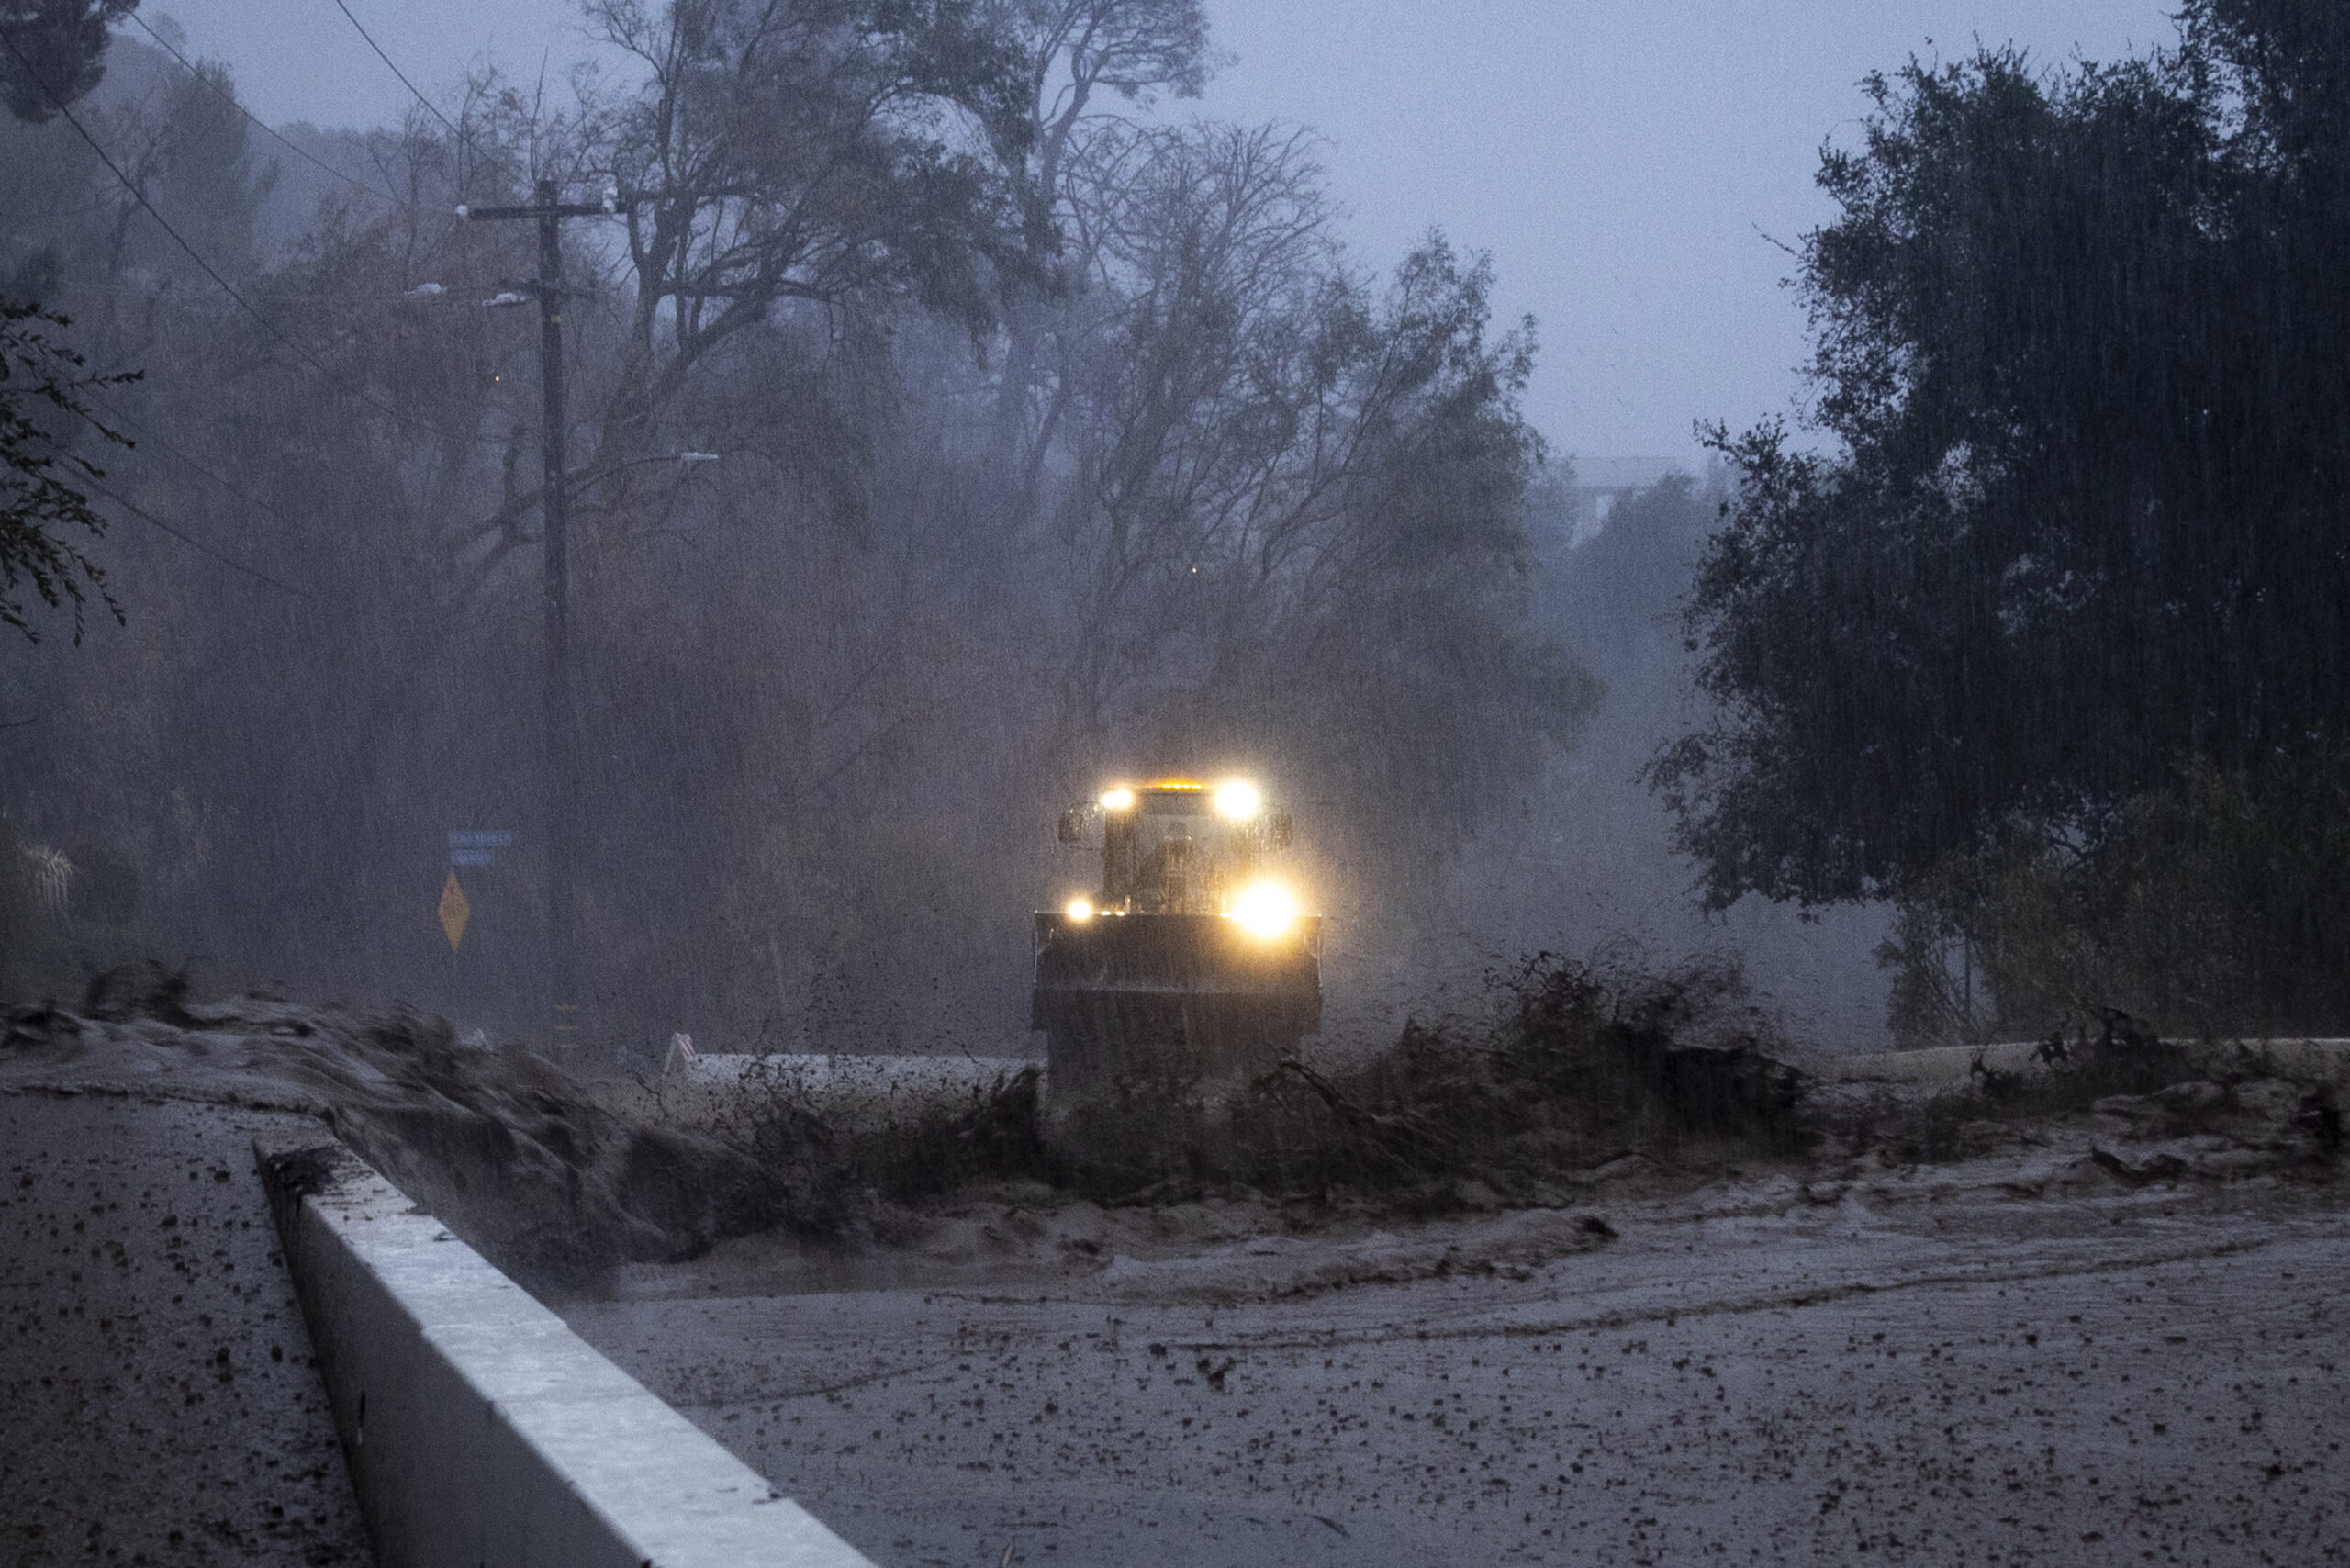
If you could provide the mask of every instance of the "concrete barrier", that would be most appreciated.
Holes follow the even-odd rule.
[[[1978,1058],[1988,1070],[2029,1073],[2046,1070],[2038,1041],[2009,1041],[1981,1047],[1957,1046],[1860,1055],[1830,1059],[1815,1068],[1818,1075],[1831,1081],[1896,1084],[1947,1084],[1966,1082]],[[2239,1069],[2249,1063],[2279,1075],[2307,1079],[2327,1078],[2350,1082],[2350,1040],[2335,1038],[2274,1038],[2193,1043],[2189,1051],[2216,1069]]]
[[[609,1361],[338,1142],[298,1147],[254,1146],[380,1568],[873,1568],[867,1559]]]

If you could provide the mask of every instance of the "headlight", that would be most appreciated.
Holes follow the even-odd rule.
[[[1100,805],[1106,811],[1124,811],[1131,808],[1135,801],[1134,791],[1130,789],[1121,787],[1105,791],[1099,799]]]
[[[1259,790],[1252,784],[1243,781],[1230,781],[1219,788],[1214,798],[1215,807],[1220,815],[1236,820],[1247,820],[1255,817],[1261,804]]]
[[[1071,899],[1065,907],[1065,914],[1070,922],[1082,923],[1091,919],[1095,912],[1090,901],[1082,897]]]
[[[1298,917],[1297,899],[1286,889],[1273,882],[1258,882],[1245,889],[1236,901],[1230,914],[1251,935],[1262,938],[1276,938],[1289,931]]]

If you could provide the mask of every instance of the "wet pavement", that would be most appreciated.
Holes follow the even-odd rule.
[[[251,1151],[255,1133],[318,1130],[307,1117],[118,1094],[0,1093],[0,1563],[363,1565],[373,1562]]]
[[[888,1568],[939,1564],[1483,1564],[1506,1562],[2318,1563],[2350,1561],[2350,1213],[2333,1193],[2276,1181],[2132,1188],[2082,1160],[2053,1180],[2046,1162],[1889,1174],[1838,1189],[1774,1182],[1609,1207],[1617,1239],[1550,1260],[1281,1297],[1275,1275],[1253,1299],[1205,1300],[1177,1259],[1018,1286],[999,1259],[980,1287],[726,1294],[746,1275],[741,1256],[632,1275],[628,1298],[566,1306],[573,1326]],[[1256,1240],[1214,1249],[1308,1269],[1315,1239]],[[1230,1283],[1230,1258],[1207,1257],[1192,1279]],[[1453,1222],[1472,1257],[1476,1229],[1503,1220]]]

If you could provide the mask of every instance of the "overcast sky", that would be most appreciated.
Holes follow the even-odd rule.
[[[1352,214],[1347,235],[1363,263],[1389,266],[1432,224],[1495,257],[1503,311],[1538,315],[1544,349],[1528,411],[1562,453],[1694,457],[1691,420],[1719,418],[1736,426],[1796,408],[1804,340],[1782,250],[1829,214],[1811,181],[1822,140],[1851,134],[1863,106],[1858,79],[1917,55],[1947,58],[2011,41],[2045,62],[2109,58],[2171,40],[2166,0],[1208,0],[1219,47],[1237,57],[1211,84],[1203,111],[1229,118],[1302,121],[1326,135],[1336,191]],[[176,19],[198,53],[230,63],[245,101],[272,123],[373,124],[395,122],[411,99],[331,0],[149,0],[143,15]],[[527,79],[585,50],[575,0],[344,0],[404,73],[435,94],[486,60]]]

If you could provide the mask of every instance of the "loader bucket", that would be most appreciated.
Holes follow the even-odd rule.
[[[1191,914],[1103,915],[1082,921],[1047,913],[1035,916],[1036,958],[1030,1026],[1048,1035],[1048,1079],[1057,1092],[1103,1086],[1122,1076],[1173,1074],[1211,1077],[1264,1070],[1320,1027],[1319,920],[1306,917],[1279,938],[1259,937],[1225,916]]]

